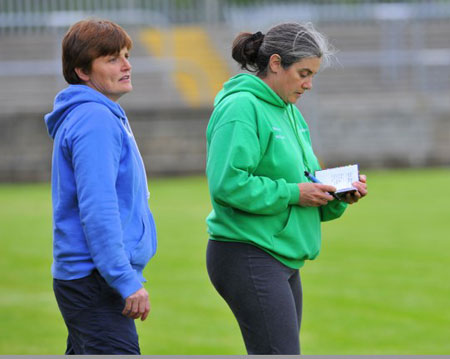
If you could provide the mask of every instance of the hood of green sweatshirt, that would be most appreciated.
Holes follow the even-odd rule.
[[[288,106],[265,82],[258,77],[250,74],[243,73],[235,76],[225,83],[222,90],[216,96],[214,105],[216,106],[226,97],[239,92],[249,92],[261,100],[278,107],[284,108]]]

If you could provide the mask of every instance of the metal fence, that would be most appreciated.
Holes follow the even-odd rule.
[[[450,19],[450,0],[410,0],[384,1],[368,0],[318,1],[286,0],[282,1],[266,0],[0,0],[0,32],[31,31],[45,31],[64,28],[77,21],[88,16],[104,17],[125,25],[165,26],[183,23],[192,23],[215,24],[224,22],[238,26],[247,25],[259,25],[268,21],[305,20],[317,22],[342,22],[389,21]]]
[[[183,1],[165,0],[0,0],[0,31],[6,32],[29,31],[45,31],[68,27],[73,23],[89,16],[95,16],[109,19],[126,26],[167,26],[171,24],[201,22],[217,22],[219,0],[187,0]]]

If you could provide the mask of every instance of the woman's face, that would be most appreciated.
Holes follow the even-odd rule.
[[[278,64],[271,64],[272,76],[271,82],[269,85],[280,97],[284,102],[294,104],[301,96],[306,91],[312,89],[312,80],[314,76],[319,70],[321,63],[321,58],[315,57],[302,59],[298,62],[292,64],[292,65],[285,69],[281,65],[281,59]]]
[[[129,51],[127,48],[123,48],[119,54],[109,55],[96,58],[92,63],[91,72],[88,74],[83,73],[84,77],[77,73],[84,82],[84,84],[98,91],[113,101],[117,101],[121,96],[131,91],[132,90],[131,75],[131,69],[132,67],[128,60],[129,56]]]

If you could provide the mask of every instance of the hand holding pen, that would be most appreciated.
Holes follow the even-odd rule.
[[[336,199],[341,200],[350,204],[358,202],[358,200],[367,195],[368,191],[367,192],[366,175],[359,175],[359,181],[352,184],[356,189],[356,191],[350,192],[341,198],[340,198],[333,192],[337,189],[329,193]],[[306,177],[315,183],[321,183],[319,180],[307,171],[304,172]]]
[[[313,182],[313,183],[322,184],[317,178],[307,171],[304,171],[305,176]],[[335,198],[335,199],[339,200],[338,196],[335,194],[336,188],[335,188],[332,186],[330,186],[334,188],[334,190],[332,191],[327,192]]]
[[[302,183],[298,184],[300,191],[300,198],[299,205],[306,207],[316,207],[324,205],[333,200],[334,198],[332,194],[329,194],[336,191],[336,187],[319,183],[315,183]]]

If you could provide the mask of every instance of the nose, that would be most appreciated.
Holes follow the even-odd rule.
[[[310,78],[306,80],[302,85],[303,89],[306,90],[311,90],[313,86],[312,85],[312,78]]]
[[[122,60],[122,66],[123,70],[125,70],[126,71],[131,70],[132,66],[128,59],[129,58],[123,57]]]

